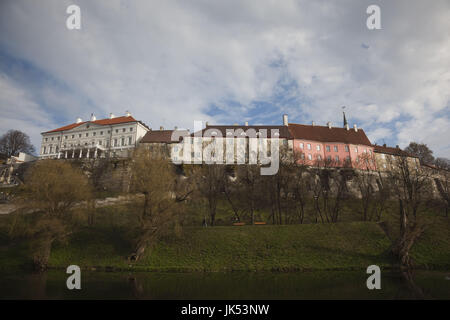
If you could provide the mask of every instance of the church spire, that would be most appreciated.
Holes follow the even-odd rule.
[[[344,128],[348,126],[348,123],[345,115],[345,111],[344,111],[343,112],[343,126]],[[345,106],[342,107],[343,111],[345,108]]]

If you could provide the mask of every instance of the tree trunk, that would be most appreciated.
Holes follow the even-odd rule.
[[[40,239],[36,239],[32,245],[32,249],[33,255],[32,253],[33,266],[36,271],[43,271],[47,269],[53,240],[50,236],[45,236]]]

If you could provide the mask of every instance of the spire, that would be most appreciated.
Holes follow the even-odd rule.
[[[344,111],[343,112],[343,126],[344,128],[348,126],[348,123],[345,115],[345,111]],[[345,108],[345,106],[342,107],[343,111]]]

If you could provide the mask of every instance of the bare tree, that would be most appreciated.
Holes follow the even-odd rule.
[[[421,220],[419,215],[421,207],[429,197],[431,189],[429,172],[411,164],[406,156],[399,156],[394,159],[390,158],[391,164],[391,169],[387,172],[392,191],[398,202],[400,226],[400,233],[398,238],[393,247],[392,251],[398,258],[402,267],[411,267],[410,250],[414,243],[423,233],[426,227],[425,222]]]
[[[135,244],[135,249],[129,259],[133,261],[138,261],[147,249],[156,243],[165,235],[174,231],[178,222],[178,218],[181,213],[179,205],[181,202],[185,201],[191,192],[187,183],[180,177],[177,178],[174,165],[165,159],[156,157],[148,150],[141,148],[135,150],[131,164],[131,187],[132,191],[141,193],[144,197],[139,204],[140,209],[137,213],[137,220]]]
[[[206,200],[208,206],[208,210],[210,221],[210,225],[213,226],[215,225],[215,221],[217,206],[219,200],[222,196],[224,176],[225,176],[225,170],[224,165],[216,164],[203,164],[205,165],[200,165],[193,168],[194,175],[193,175],[196,182],[196,198]]]
[[[23,152],[31,154],[35,152],[34,146],[31,144],[29,136],[25,133],[21,131],[17,130],[10,130],[0,138],[0,153],[7,157],[16,156],[19,152]]]
[[[250,215],[250,221],[253,225],[255,221],[255,212],[258,207],[258,200],[260,197],[260,180],[261,182],[260,167],[257,165],[242,165],[237,167],[236,174],[237,179],[236,182],[241,201],[240,203],[243,207]]]
[[[375,161],[374,156],[368,153],[360,156],[359,167],[355,172],[355,181],[360,193],[360,202],[362,210],[362,217],[364,221],[375,219],[379,221],[384,210],[389,195],[388,186],[380,172],[373,170]]]

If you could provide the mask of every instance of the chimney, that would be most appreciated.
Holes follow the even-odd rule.
[[[131,115],[132,114],[128,111],[126,111],[125,114],[126,117],[130,117]]]
[[[399,145],[396,145],[396,148],[399,149]]]
[[[347,131],[349,131],[349,127],[348,122],[345,126]]]
[[[247,120],[245,123],[245,126],[248,126],[249,125]]]
[[[206,121],[206,127],[210,126],[209,125],[209,123],[210,122]]]
[[[284,126],[288,126],[288,115],[287,114],[283,114],[283,124]]]
[[[384,142],[383,147],[386,147],[386,144]]]
[[[179,128],[176,126],[175,125],[174,130],[177,130]]]
[[[332,123],[331,122],[327,122],[327,125],[330,130],[332,127]]]
[[[354,124],[354,131],[357,132],[358,130],[357,126],[358,125]]]
[[[110,112],[109,117],[111,119],[115,118],[115,116],[112,112],[111,114]]]
[[[76,120],[76,123],[81,123],[82,121],[82,120],[79,116]]]
[[[162,126],[160,126],[160,131],[164,130],[164,127]]]
[[[312,126],[315,126],[315,121],[312,121]]]
[[[96,118],[94,114],[92,112],[91,115],[90,121],[96,121]]]

